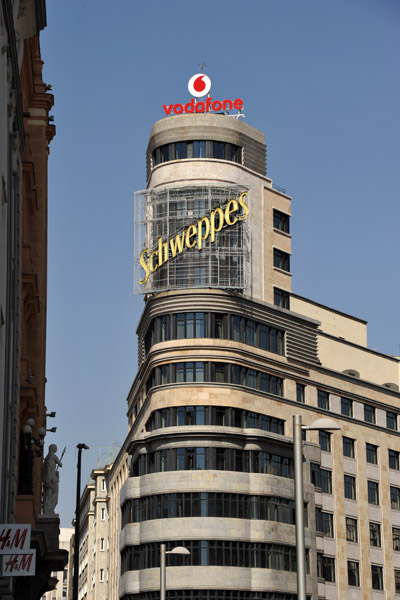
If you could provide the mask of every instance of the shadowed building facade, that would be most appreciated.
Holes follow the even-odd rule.
[[[0,597],[28,600],[40,598],[46,591],[54,589],[56,581],[51,572],[62,571],[67,561],[67,552],[59,547],[59,515],[42,515],[42,470],[46,419],[45,390],[47,287],[47,209],[48,157],[55,130],[50,113],[54,99],[42,77],[43,63],[40,48],[39,34],[46,26],[46,4],[44,0],[11,1],[3,0],[0,9],[0,174],[1,181],[0,226],[0,524],[31,524],[31,549],[36,550],[35,576],[0,576]]]

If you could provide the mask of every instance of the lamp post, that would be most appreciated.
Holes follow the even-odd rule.
[[[77,445],[78,450],[77,473],[76,505],[75,518],[75,526],[74,549],[74,563],[73,586],[73,600],[78,600],[78,582],[79,560],[79,536],[80,514],[80,500],[81,470],[81,459],[82,449],[90,449],[85,443],[81,443]]]
[[[166,600],[166,554],[171,554],[190,555],[190,551],[186,548],[182,546],[178,546],[174,548],[170,551],[166,551],[166,545],[161,543],[160,550],[160,600]]]
[[[337,430],[341,429],[339,425],[329,418],[325,418],[317,419],[311,426],[302,426],[302,415],[293,415],[293,434],[294,456],[294,473],[295,495],[296,540],[297,574],[297,596],[298,600],[306,600],[306,583],[305,554],[304,511],[303,463],[302,446],[302,430]]]

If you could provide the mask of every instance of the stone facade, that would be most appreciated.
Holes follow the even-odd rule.
[[[46,433],[45,376],[46,346],[47,276],[47,215],[48,209],[47,174],[50,143],[56,132],[50,113],[54,99],[42,77],[43,63],[40,48],[40,33],[46,26],[46,4],[44,0],[11,1],[3,0],[0,9],[0,196],[0,479],[0,524],[24,523],[32,526],[31,547],[36,549],[36,577],[0,577],[0,596],[37,600],[48,590],[53,589],[55,582],[51,572],[62,570],[67,561],[67,552],[58,547],[59,521],[57,514],[50,517],[42,515],[42,474],[44,437]]]
[[[289,507],[294,497],[294,483],[290,465],[293,457],[293,414],[301,415],[304,426],[328,416],[340,426],[340,431],[307,431],[303,444],[304,464],[304,498],[306,515],[307,595],[311,600],[394,599],[400,584],[400,484],[399,359],[368,349],[365,322],[292,293],[289,261],[277,266],[275,249],[291,256],[290,228],[280,224],[290,220],[290,197],[275,188],[254,155],[266,156],[264,136],[247,125],[223,115],[200,114],[165,118],[154,125],[147,150],[148,188],[162,190],[169,186],[224,185],[238,184],[248,188],[251,241],[251,284],[241,291],[182,288],[148,296],[138,328],[138,372],[128,396],[129,433],[120,454],[112,468],[117,489],[121,487],[120,579],[118,596],[123,600],[152,600],[159,596],[159,545],[166,542],[168,550],[181,543],[191,548],[192,555],[167,570],[167,599],[294,600],[297,596],[296,569],[291,562],[295,548],[295,526],[291,510],[279,512],[279,505]],[[208,157],[181,158],[154,164],[154,151],[170,144],[193,143],[193,140],[213,140],[242,147],[241,163]],[[264,513],[256,507],[265,501],[270,508]],[[109,596],[117,598],[117,587],[113,582]],[[236,503],[254,507],[239,512]]]

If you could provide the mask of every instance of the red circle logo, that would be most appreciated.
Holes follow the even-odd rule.
[[[191,95],[195,97],[201,97],[207,95],[211,88],[211,82],[210,78],[206,75],[202,73],[198,73],[190,78],[188,85],[188,89]]]

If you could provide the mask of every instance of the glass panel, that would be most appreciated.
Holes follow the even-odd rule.
[[[178,313],[176,316],[177,339],[184,339],[185,337],[185,314],[183,313]]]
[[[195,365],[195,373],[196,381],[199,382],[203,382],[204,380],[204,363],[202,362],[196,362]]]
[[[341,397],[341,413],[344,415],[351,417],[353,416],[353,413],[352,400],[345,398]]]
[[[203,338],[204,336],[204,313],[196,313],[195,316],[195,337],[199,338]]]
[[[186,365],[186,374],[185,381],[188,382],[193,382],[194,380],[194,363],[192,362],[187,362]]]
[[[184,367],[185,367],[184,363],[176,363],[175,367],[176,369],[176,382],[184,382]]]
[[[235,341],[241,341],[241,328],[240,324],[241,320],[239,316],[233,316],[232,319],[232,339]]]

